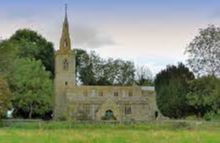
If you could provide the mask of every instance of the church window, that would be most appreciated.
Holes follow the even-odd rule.
[[[118,96],[118,92],[114,92],[114,96]]]
[[[129,97],[133,96],[133,92],[131,91],[129,91],[128,95]]]
[[[69,66],[69,64],[66,58],[63,63],[63,68],[64,70],[68,70]]]
[[[88,113],[89,115],[90,109],[90,105],[88,104],[83,104],[83,109],[87,115]]]
[[[93,96],[93,97],[97,95],[96,90],[93,89],[91,92],[91,96]]]
[[[99,96],[103,96],[103,92],[101,90],[99,93]]]
[[[125,108],[125,112],[126,116],[127,114],[131,114],[131,106],[130,105],[126,105]]]

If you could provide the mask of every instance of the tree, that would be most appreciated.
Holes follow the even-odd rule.
[[[137,67],[136,70],[136,84],[140,86],[146,86],[153,85],[153,77],[152,73],[149,68],[143,66],[141,67]]]
[[[13,45],[15,49],[17,52],[17,56],[23,58],[33,58],[36,60],[41,60],[47,71],[49,71],[53,74],[51,75],[53,78],[54,72],[54,50],[53,45],[52,43],[47,41],[46,39],[36,32],[28,29],[22,29],[17,31],[9,38],[9,39],[2,42],[2,44],[0,44],[0,49],[2,45],[3,46],[7,46],[5,49],[4,47],[5,51],[7,47],[10,49],[9,47]]]
[[[192,69],[198,76],[203,75],[212,75],[219,76],[220,74],[220,28],[213,25],[209,25],[207,28],[203,29],[200,30],[199,35],[194,38],[190,43],[186,49],[186,53],[187,53],[189,58],[188,59],[187,61],[190,66]]]
[[[134,63],[129,61],[124,61],[119,59],[117,60],[119,68],[115,70],[117,70],[119,72],[116,78],[117,82],[116,84],[121,85],[132,85],[134,82],[135,72]]]
[[[10,91],[7,83],[6,80],[3,79],[3,77],[0,77],[0,118],[3,117],[7,110],[10,106],[11,104],[10,105],[11,101],[10,103],[11,99],[11,93]]]
[[[134,71],[135,73],[134,65],[132,62],[128,61],[124,61],[120,59],[115,60],[111,58],[105,59],[102,58],[93,51],[89,55],[86,51],[77,49],[76,52],[76,58],[77,76],[78,82],[79,82],[85,85],[132,85],[134,81]]]
[[[12,66],[14,62],[14,60],[18,57],[17,54],[17,50],[16,45],[15,43],[3,41],[3,42],[0,43],[0,72],[2,75],[7,76],[10,72],[12,70]]]
[[[160,110],[162,114],[171,118],[180,118],[184,117],[188,114],[190,109],[187,105],[186,98],[186,94],[188,93],[188,89],[189,87],[188,82],[194,79],[194,77],[193,73],[189,71],[189,70],[184,64],[180,63],[179,62],[178,66],[169,66],[164,70],[163,70],[156,75],[155,82],[155,88],[157,96],[156,97],[158,107]]]
[[[12,102],[15,109],[15,114],[18,116],[25,117],[23,118],[41,117],[52,109],[52,82],[49,78],[50,75],[45,69],[40,60],[36,61],[33,59],[26,58],[24,59],[17,59],[14,64],[16,65],[15,69],[14,69],[9,78],[9,81],[11,89],[13,96]]]
[[[202,77],[194,80],[190,82],[189,91],[187,95],[187,101],[188,103],[191,107],[196,115],[200,117],[204,116],[207,113],[211,112],[215,112],[215,113],[219,110],[220,104],[220,80],[213,76],[209,76],[205,77]]]
[[[75,49],[76,57],[76,68],[77,82],[80,83],[81,83],[85,85],[95,85],[96,82],[93,71],[91,70],[93,69],[93,65],[87,52],[83,50],[79,49]]]

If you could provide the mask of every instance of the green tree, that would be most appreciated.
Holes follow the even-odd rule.
[[[180,118],[186,116],[189,112],[190,108],[187,106],[186,97],[188,90],[189,87],[188,82],[194,79],[194,77],[193,73],[189,71],[190,70],[181,63],[179,63],[178,66],[167,66],[167,68],[156,75],[155,82],[155,88],[157,96],[156,96],[158,108],[159,108],[162,114],[171,118]]]
[[[194,80],[190,82],[190,86],[189,91],[187,95],[187,100],[189,105],[192,107],[195,114],[200,117],[204,116],[207,113],[211,112],[215,112],[215,113],[219,110],[220,104],[220,80],[213,76],[208,76],[206,77],[202,77]]]
[[[3,79],[3,77],[0,77],[0,118],[4,116],[7,110],[11,105],[11,93],[10,91],[7,83],[6,80]]]
[[[30,58],[27,58],[23,59],[17,59],[14,64],[15,65],[14,69],[9,78],[9,81],[11,89],[13,96],[13,101],[12,99],[13,106],[15,109],[15,114],[22,117],[27,118],[37,117],[41,117],[51,110],[52,106],[52,96],[53,92],[52,87],[52,82],[49,78],[50,75],[49,72],[45,71],[45,67],[41,64],[41,61],[37,61],[29,59]]]
[[[198,76],[203,75],[212,75],[219,76],[220,74],[220,28],[213,25],[209,25],[208,27],[204,29],[200,29],[199,35],[196,36],[190,43],[186,49],[186,53],[187,53],[189,58],[188,59],[187,61],[190,66],[192,69]]]
[[[135,73],[134,65],[132,62],[128,61],[124,61],[120,59],[115,60],[111,58],[105,59],[102,58],[94,52],[91,52],[89,55],[86,51],[77,49],[76,52],[76,58],[77,76],[78,82],[83,84],[84,85],[132,85],[134,81],[134,71]]]
[[[52,43],[47,41],[46,39],[36,32],[28,29],[22,29],[17,31],[16,31],[9,39],[2,42],[2,44],[0,44],[0,50],[2,45],[3,46],[5,47],[4,50],[11,50],[11,47],[14,46],[14,47],[17,52],[17,56],[23,58],[33,58],[36,60],[41,60],[47,71],[50,71],[52,74],[52,78],[54,74],[54,50],[53,45]]]
[[[121,85],[131,85],[133,84],[135,80],[134,81],[135,74],[135,70],[134,63],[129,61],[125,61],[118,59],[120,60],[116,60],[117,63],[118,61],[118,68],[115,70],[118,71],[118,75],[116,77],[116,82],[117,80],[116,84]]]
[[[14,62],[14,60],[18,57],[17,55],[17,51],[16,44],[11,42],[6,42],[4,41],[0,43],[0,72],[2,75],[7,76],[10,72],[11,70],[12,72],[12,66]]]
[[[153,84],[153,75],[149,68],[147,68],[143,66],[141,67],[137,67],[136,70],[136,77],[135,81],[136,79],[136,84],[140,86],[152,86]]]
[[[75,49],[76,57],[76,70],[77,78],[77,82],[82,84],[85,85],[95,85],[96,83],[96,82],[93,71],[92,68],[93,70],[93,65],[91,61],[90,62],[90,57],[86,51],[79,49]]]

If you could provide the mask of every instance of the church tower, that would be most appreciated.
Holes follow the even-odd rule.
[[[67,5],[65,5],[65,16],[63,24],[62,33],[60,41],[60,46],[58,50],[56,51],[55,56],[55,79],[54,83],[55,95],[54,115],[55,119],[62,118],[66,117],[65,116],[64,114],[66,111],[65,112],[66,102],[66,90],[68,86],[73,86],[76,84],[75,81],[75,55],[74,51],[71,50],[71,41],[69,31],[69,27],[67,13]]]

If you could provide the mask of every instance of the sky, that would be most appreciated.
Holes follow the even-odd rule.
[[[0,39],[8,39],[16,30],[23,28],[28,28],[35,30],[48,40],[54,43],[55,48],[58,49],[62,25],[64,18],[64,4],[68,3],[68,15],[72,44],[72,48],[80,48],[88,51],[95,50],[102,58],[120,58],[134,62],[136,66],[144,66],[150,68],[154,75],[162,69],[171,64],[176,64],[179,62],[185,62],[187,56],[183,53],[186,47],[199,32],[199,28],[205,28],[210,24],[220,25],[220,0],[52,0],[0,0]]]

